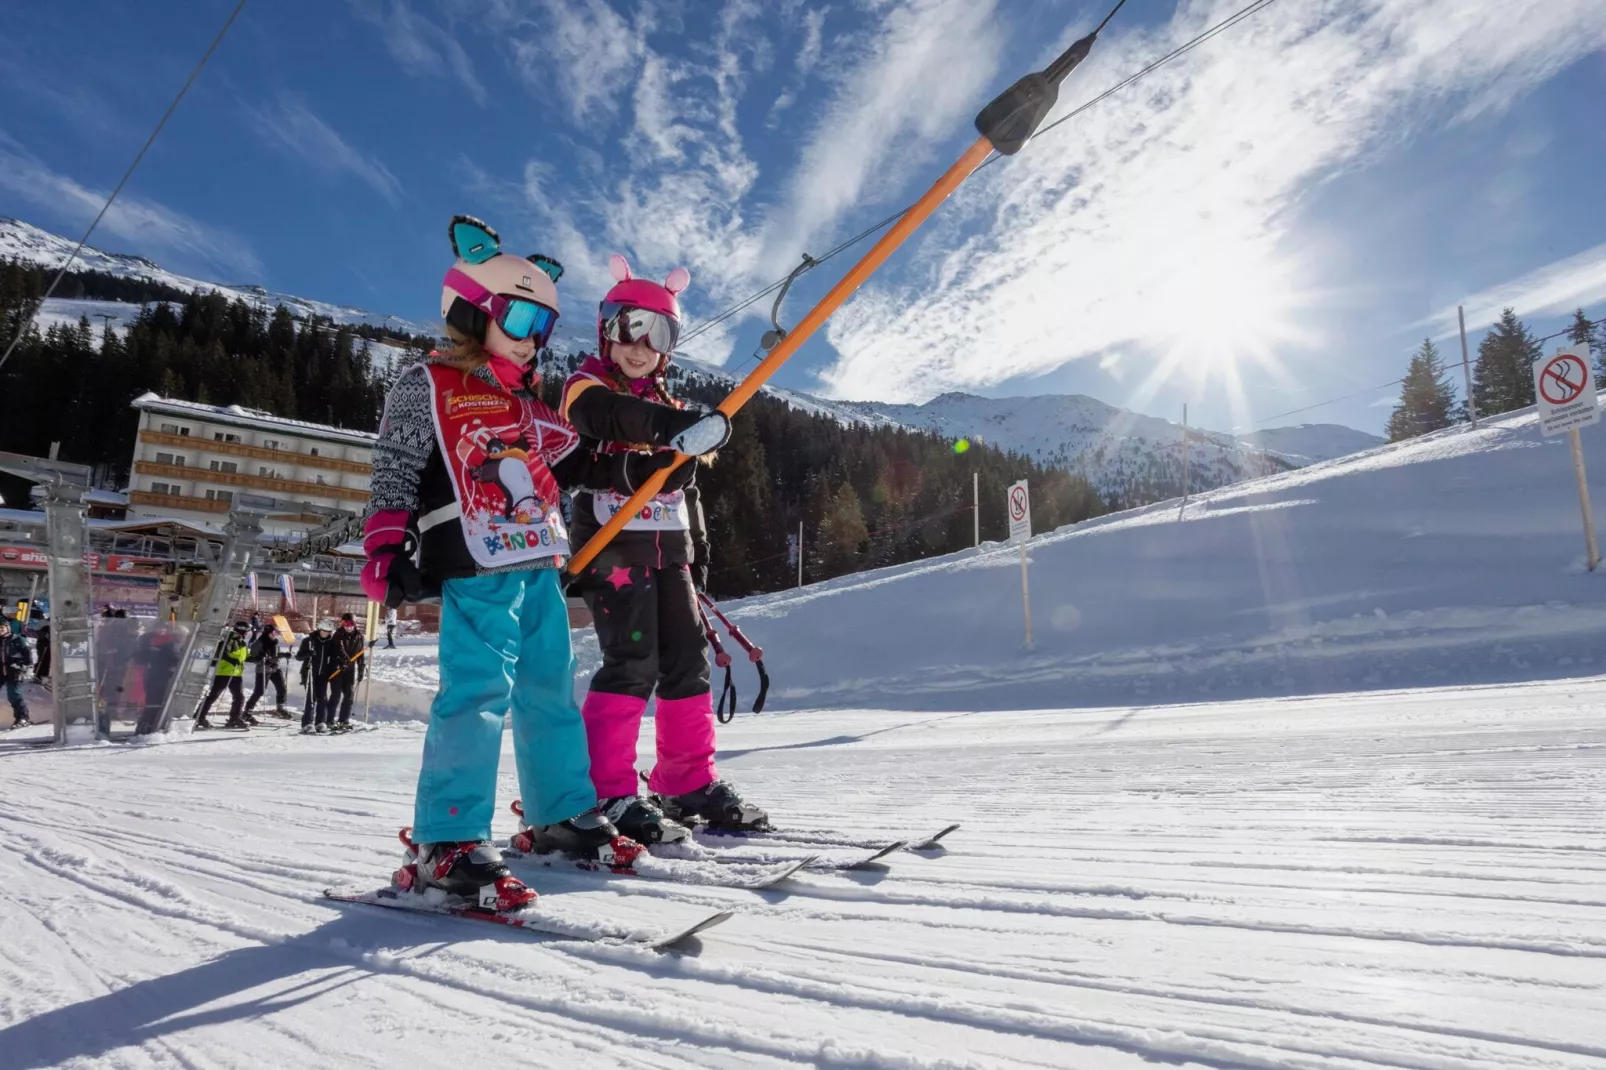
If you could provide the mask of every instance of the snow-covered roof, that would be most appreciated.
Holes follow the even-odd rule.
[[[140,410],[262,430],[272,430],[300,436],[371,448],[377,439],[377,434],[279,417],[267,412],[235,405],[217,406],[163,397],[153,392],[147,392],[134,399],[130,404]]]

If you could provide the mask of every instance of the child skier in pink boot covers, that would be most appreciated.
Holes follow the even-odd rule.
[[[591,609],[604,660],[583,704],[593,780],[601,808],[622,834],[647,844],[686,839],[687,823],[698,821],[720,830],[750,830],[768,827],[765,811],[744,801],[715,771],[715,723],[705,642],[695,594],[708,575],[708,544],[695,482],[697,464],[691,461],[672,473],[662,492],[594,560],[575,585]],[[683,322],[677,296],[690,282],[689,272],[677,267],[662,284],[633,277],[624,257],[609,258],[615,284],[600,304],[597,354],[585,360],[565,385],[561,409],[587,445],[602,455],[644,453],[665,464],[674,451],[700,457],[713,452],[729,438],[729,423],[723,414],[693,414],[668,393],[664,376]],[[574,495],[573,526],[576,545],[584,544],[623,504],[628,496],[604,489]],[[649,778],[650,797],[638,797],[637,740],[645,705],[656,689],[656,761]]]

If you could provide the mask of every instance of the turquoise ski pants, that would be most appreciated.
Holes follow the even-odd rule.
[[[557,570],[541,569],[445,580],[442,595],[439,692],[432,703],[416,797],[413,838],[415,843],[471,841],[490,838],[505,714],[511,710],[515,761],[527,822],[548,825],[577,815],[595,806],[584,723],[573,698],[574,665],[566,606]]]

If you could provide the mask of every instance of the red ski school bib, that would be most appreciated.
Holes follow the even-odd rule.
[[[488,568],[552,558],[561,559],[569,554],[568,537],[559,506],[560,489],[549,468],[578,447],[578,434],[543,402],[515,396],[473,375],[444,364],[430,363],[428,367],[433,395],[432,413],[443,459],[450,474],[465,542],[475,563]]]

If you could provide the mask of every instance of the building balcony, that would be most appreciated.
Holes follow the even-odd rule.
[[[342,459],[213,440],[195,436],[186,436],[142,429],[137,436],[141,443],[182,448],[187,452],[206,452],[273,462],[288,466],[313,467],[352,474],[367,475],[371,473],[372,465]]]
[[[176,479],[188,482],[240,487],[269,492],[277,496],[317,499],[335,499],[366,503],[371,496],[368,490],[328,484],[213,470],[196,466],[170,464],[141,460],[134,463],[134,474]]]
[[[146,506],[167,510],[184,510],[211,513],[225,513],[229,511],[231,503],[207,498],[188,495],[161,494],[145,491],[132,491],[129,496],[130,504]]]

